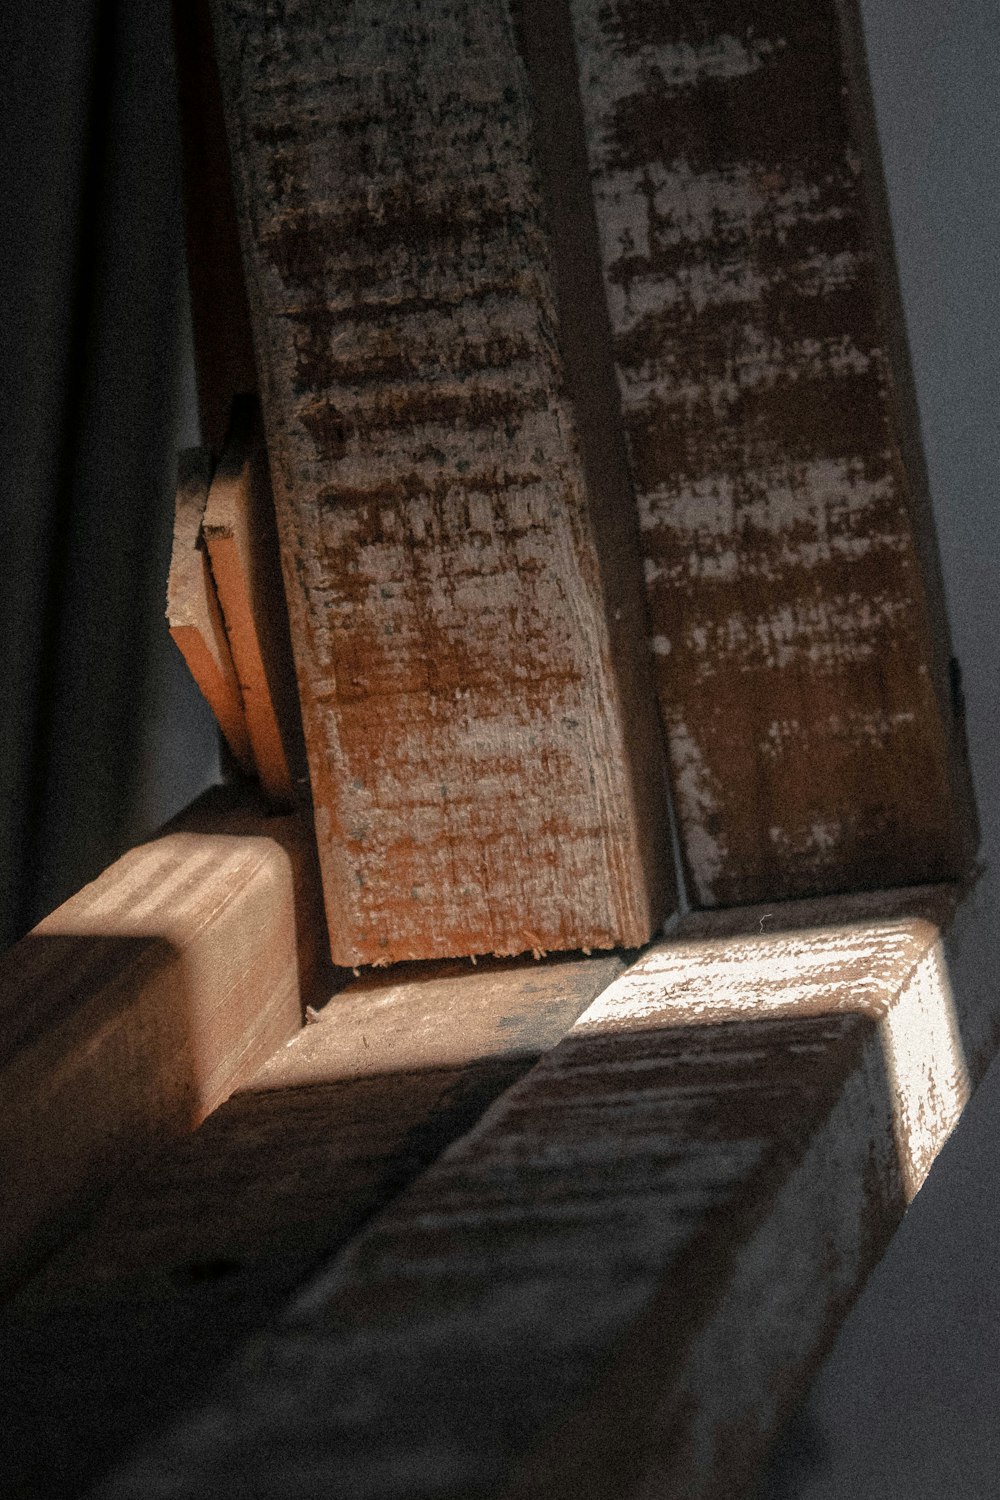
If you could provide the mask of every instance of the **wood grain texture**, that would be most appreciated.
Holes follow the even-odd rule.
[[[684,862],[693,901],[709,906],[960,876],[975,843],[960,712],[950,691],[948,644],[905,348],[861,50],[855,34],[846,64],[837,14],[854,16],[853,4],[702,0],[679,8],[646,0],[571,0],[607,295],[641,528],[655,652]]]
[[[239,687],[215,587],[200,531],[214,466],[211,455],[204,449],[192,449],[179,454],[174,533],[167,592],[167,616],[172,639],[181,651],[197,685],[210,706],[235,760],[244,771],[252,773],[254,764]]]
[[[782,933],[733,952],[730,940],[659,944],[600,995],[565,1038],[365,1231],[240,1362],[197,1413],[129,1464],[100,1492],[102,1500],[142,1497],[351,1495],[352,1500],[471,1500],[475,1497],[730,1500],[750,1490],[766,1451],[903,1210],[906,1188],[900,1157],[899,1100],[933,1058],[937,1039],[911,1027],[912,1063],[902,1084],[883,1045],[883,1018],[899,1005],[915,1019],[906,991],[936,942],[937,925],[915,917],[867,926],[853,907],[845,924],[834,903],[823,926]]]
[[[315,908],[309,849],[297,820],[262,817],[258,811],[215,820],[213,832],[174,831],[131,851],[36,927],[0,960],[0,1155],[5,1163],[0,1233],[0,1286],[18,1279],[62,1237],[120,1174],[194,1127],[301,1025],[302,987],[312,975],[322,918]]]
[[[439,955],[625,945],[646,941],[672,907],[663,777],[652,706],[634,684],[645,669],[639,639],[623,640],[642,581],[627,559],[600,555],[595,518],[615,497],[587,483],[567,388],[526,81],[504,0],[407,6],[363,1],[330,13],[294,0],[277,17],[261,5],[219,0],[213,9],[244,247],[333,954],[343,964]]]
[[[323,1258],[331,1256],[560,1038],[624,964],[617,956],[514,964],[507,962],[426,964],[350,982],[266,1066],[193,1133],[144,1170],[126,1174],[71,1243],[67,1244],[0,1314],[0,1466],[9,1494],[21,1500],[65,1500],[109,1468],[115,1456],[198,1398],[238,1344],[257,1332]]]
[[[267,460],[255,400],[242,397],[235,402],[225,448],[213,475],[201,526],[238,679],[253,759],[261,785],[271,800],[288,808],[299,801],[293,768],[305,775],[291,648],[279,562]]]

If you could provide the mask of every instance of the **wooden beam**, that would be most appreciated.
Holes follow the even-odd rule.
[[[323,930],[312,887],[311,849],[296,819],[266,818],[258,808],[242,808],[226,816],[201,816],[133,850],[54,912],[0,959],[0,1151],[5,1164],[5,1207],[0,1219],[0,1288],[18,1281],[93,1207],[99,1193],[124,1172],[192,1129],[301,1025],[302,988],[312,979]]]
[[[962,718],[944,612],[856,7],[853,3],[733,0],[677,6],[570,0],[615,355],[638,505],[661,706],[668,737],[680,841],[692,900],[703,906],[744,904],[830,891],[963,877],[976,840]]]
[[[171,637],[181,651],[198,686],[212,710],[234,758],[243,770],[252,775],[254,765],[242,700],[209,563],[200,533],[214,464],[208,450],[192,449],[179,454],[174,532],[167,593],[167,615]]]
[[[768,1449],[958,1114],[966,1083],[938,941],[955,893],[936,890],[807,905],[771,936],[759,930],[757,913],[727,914],[716,938],[699,925],[677,941],[656,945],[597,998],[557,1046],[314,1280],[187,1420],[123,1467],[101,1493],[104,1498],[271,1495],[303,1500],[330,1489],[375,1500],[441,1500],[454,1496],[618,1499],[655,1493],[667,1500],[732,1500],[751,1491]]]
[[[275,802],[289,808],[298,800],[293,767],[305,776],[293,663],[279,561],[267,461],[254,398],[239,398],[235,403],[226,444],[213,476],[201,526],[238,679],[254,761],[263,790]]]
[[[653,935],[673,906],[662,750],[649,681],[639,563],[623,465],[577,441],[574,383],[586,377],[560,355],[560,312],[586,293],[573,266],[572,212],[547,218],[536,185],[559,172],[544,139],[536,142],[526,77],[504,0],[431,0],[414,22],[409,7],[367,0],[333,16],[298,7],[275,33],[264,9],[218,0],[215,33],[235,178],[333,954],[344,965],[470,953],[637,945]]]
[[[418,965],[353,981],[195,1132],[145,1169],[123,1175],[80,1232],[0,1315],[0,1468],[12,1493],[57,1499],[82,1492],[121,1453],[199,1395],[242,1340],[256,1332],[319,1261],[345,1246],[369,1218],[462,1132],[551,1045],[624,966],[618,957],[607,957],[543,962]]]

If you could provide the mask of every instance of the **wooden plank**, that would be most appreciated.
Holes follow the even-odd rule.
[[[194,832],[179,828],[131,851],[53,913],[0,959],[0,1152],[5,1165],[4,1202],[0,1220],[0,1288],[13,1284],[59,1241],[121,1173],[192,1129],[301,1025],[301,989],[312,977],[322,920],[315,906],[308,841],[297,822],[243,809]]]
[[[310,770],[334,959],[345,965],[456,954],[631,945],[647,940],[671,909],[673,897],[660,744],[643,640],[641,574],[612,451],[601,474],[575,440],[575,367],[561,358],[559,307],[573,306],[579,288],[566,213],[547,232],[536,181],[558,174],[543,139],[536,154],[526,80],[504,0],[431,0],[414,21],[409,7],[366,0],[333,16],[296,6],[276,33],[263,7],[219,0],[214,15]],[[620,539],[610,550],[597,543],[617,527]]]
[[[296,802],[295,768],[305,771],[298,743],[300,732],[293,664],[280,571],[266,454],[253,397],[235,401],[227,443],[211,481],[202,527],[239,684],[254,761],[262,787],[272,800],[287,807]]]
[[[215,453],[221,452],[227,435],[233,399],[257,389],[253,344],[233,197],[231,176],[208,0],[172,0],[177,65],[187,258],[201,441]]]
[[[703,0],[681,7],[624,0],[571,0],[608,303],[639,514],[662,711],[668,736],[680,839],[692,901],[711,906],[961,876],[976,843],[960,707],[949,680],[949,648],[888,230],[858,35],[845,64],[838,14],[858,32],[854,4]]]
[[[817,902],[775,935],[695,937],[657,945],[598,997],[563,1040],[334,1261],[187,1420],[126,1465],[100,1493],[102,1498],[282,1495],[292,1500],[333,1492],[368,1500],[451,1500],[457,1497],[730,1500],[751,1490],[767,1450],[900,1216],[926,1162],[953,1124],[955,1050],[941,1042],[952,1008],[936,953],[949,892],[896,894],[895,903]]]
[[[179,454],[174,532],[167,593],[167,615],[171,636],[179,648],[199,688],[214,713],[233,756],[244,771],[253,773],[253,760],[240,691],[215,588],[200,533],[214,464],[210,452],[195,448]]]
[[[260,1328],[322,1257],[331,1255],[554,1043],[624,965],[616,956],[525,964],[449,962],[352,982],[197,1131],[145,1170],[124,1177],[78,1235],[0,1315],[0,1469],[12,1494],[50,1500],[78,1494],[122,1451],[197,1397],[237,1344]]]

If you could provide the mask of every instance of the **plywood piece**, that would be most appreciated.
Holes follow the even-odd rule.
[[[962,1084],[938,942],[952,894],[923,890],[865,908],[861,897],[794,911],[787,930],[711,938],[707,925],[654,947],[598,996],[565,1037],[319,1275],[188,1419],[125,1465],[100,1493],[102,1498],[282,1495],[294,1500],[334,1491],[371,1500],[447,1500],[456,1497],[729,1500],[750,1493],[768,1449],[954,1121]]]
[[[571,0],[607,297],[641,530],[661,705],[668,738],[679,833],[692,901],[707,907],[959,876],[975,841],[960,707],[949,679],[949,647],[877,157],[858,36],[845,62],[839,15],[857,32],[854,4],[699,0],[685,7],[620,0]]]
[[[244,771],[252,773],[253,761],[239,687],[206,552],[200,534],[214,463],[208,451],[194,448],[179,455],[173,544],[167,590],[167,615],[171,636],[181,651],[198,686],[213,712],[234,757]]]
[[[213,475],[202,527],[241,692],[254,762],[263,789],[276,802],[290,807],[297,800],[293,772],[299,727],[293,667],[281,579],[266,454],[253,398],[242,398],[234,404],[233,417],[225,449]]]
[[[573,263],[573,206],[547,220],[537,185],[559,172],[548,143],[535,135],[526,77],[504,0],[431,0],[414,22],[409,6],[366,0],[334,15],[295,6],[276,33],[264,9],[218,0],[214,13],[317,828],[334,957],[345,965],[438,956],[641,944],[673,907],[662,754],[648,679],[638,555],[613,446],[600,459],[576,438],[576,367],[561,357],[562,315],[583,287]]]
[[[541,962],[422,965],[352,982],[195,1132],[145,1169],[124,1176],[82,1230],[0,1315],[0,1469],[14,1493],[56,1500],[79,1493],[121,1452],[197,1396],[234,1347],[258,1330],[321,1259],[336,1252],[565,1033],[590,1002],[624,967],[618,957]],[[50,1411],[61,1414],[54,1432]]]
[[[301,1024],[302,987],[312,975],[322,919],[316,910],[308,844],[295,818],[264,818],[259,811],[216,820],[213,832],[178,829],[129,852],[42,922],[0,960],[0,1154],[4,1164],[4,1205],[0,1220],[0,1287],[13,1283],[53,1247],[117,1176],[193,1128]]]

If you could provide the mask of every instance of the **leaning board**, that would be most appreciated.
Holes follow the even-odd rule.
[[[575,248],[544,228],[526,79],[504,0],[412,7],[369,0],[322,15],[305,3],[284,6],[280,27],[262,6],[217,0],[215,23],[333,955],[345,965],[467,953],[629,945],[647,940],[672,907],[672,883],[659,732],[647,669],[638,551],[621,545],[632,525],[619,476],[591,481],[577,444],[553,287],[552,260],[571,266]],[[597,533],[615,530],[616,547],[598,547]]]
[[[612,0],[570,0],[603,264],[640,523],[660,698],[668,739],[680,837],[692,900],[708,907],[955,876],[972,842],[960,713],[949,679],[949,655],[884,207],[859,29],[852,4],[707,0],[683,6]]]

